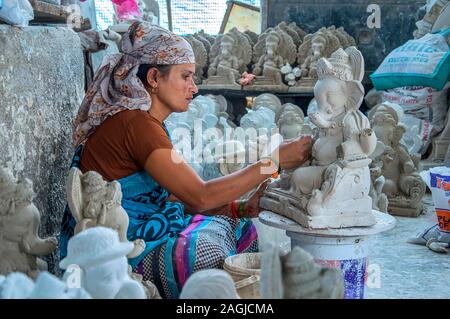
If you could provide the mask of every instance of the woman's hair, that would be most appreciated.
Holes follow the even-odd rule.
[[[148,90],[149,86],[149,85],[147,81],[147,75],[148,71],[152,68],[156,68],[160,73],[162,77],[166,77],[169,73],[172,65],[158,65],[144,64],[140,64],[138,69],[137,76]]]

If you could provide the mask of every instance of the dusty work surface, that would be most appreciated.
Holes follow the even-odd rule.
[[[391,230],[373,237],[371,242],[369,276],[368,286],[365,290],[365,299],[380,298],[450,298],[450,254],[438,254],[423,246],[410,244],[405,241],[436,221],[431,195],[427,195],[424,199],[425,206],[424,213],[417,218],[397,217],[397,226]],[[379,269],[380,277],[378,283],[376,277]]]

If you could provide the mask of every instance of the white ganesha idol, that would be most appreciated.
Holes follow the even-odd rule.
[[[318,128],[318,136],[313,145],[312,156],[310,163],[293,171],[282,174],[283,179],[270,185],[260,203],[262,207],[290,218],[308,228],[338,228],[358,226],[370,226],[376,223],[372,211],[372,201],[369,195],[370,186],[369,155],[374,151],[377,140],[368,119],[359,109],[364,96],[364,89],[361,83],[364,75],[364,62],[362,54],[354,47],[350,47],[345,50],[339,49],[334,52],[329,59],[321,58],[317,63],[318,80],[314,88],[314,93],[317,103],[317,110],[309,114],[309,118]]]

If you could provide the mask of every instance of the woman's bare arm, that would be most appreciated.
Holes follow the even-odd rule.
[[[265,174],[264,173],[267,169],[267,164],[259,161],[229,175],[208,181],[203,181],[197,174],[181,157],[176,151],[168,149],[158,149],[151,153],[146,162],[145,169],[159,184],[184,203],[196,210],[201,211],[205,211],[222,206],[240,197],[254,188],[270,176],[270,172]],[[310,155],[311,143],[311,138],[285,143],[279,149],[280,159],[280,165],[284,168],[296,167],[302,164]]]
[[[165,188],[182,202],[193,209],[199,211],[205,211],[225,205],[245,194],[270,176],[270,174],[261,174],[261,169],[267,166],[261,162],[257,162],[229,175],[204,182],[197,174],[181,157],[177,152],[167,149],[159,149],[152,152],[146,162],[146,170],[161,186]]]

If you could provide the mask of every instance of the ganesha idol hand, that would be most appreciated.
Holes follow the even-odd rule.
[[[308,115],[310,121],[318,127],[324,129],[329,128],[333,128],[337,127],[337,123],[335,121],[331,121],[324,118],[320,113],[321,112],[316,112]]]
[[[364,129],[360,132],[360,136],[371,136],[373,132],[373,129],[371,128],[366,128]]]
[[[415,167],[413,162],[411,161],[409,161],[405,163],[403,169],[405,174],[411,174],[415,171]]]

